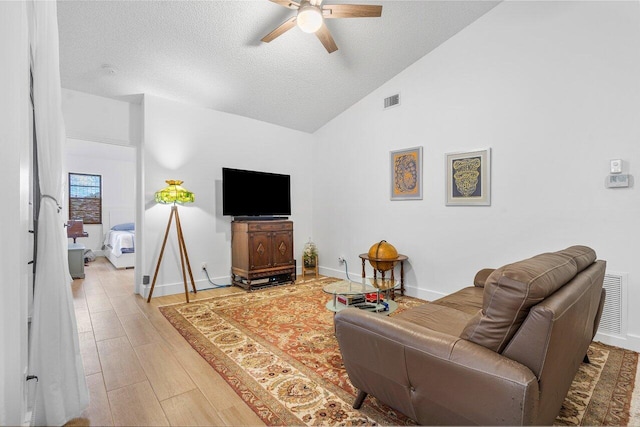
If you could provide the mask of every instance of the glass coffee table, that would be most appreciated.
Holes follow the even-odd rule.
[[[344,280],[328,284],[323,287],[324,292],[334,297],[326,304],[326,308],[335,313],[349,307],[354,307],[373,312],[381,313],[386,315],[390,314],[398,308],[397,303],[389,298],[389,291],[395,288],[399,284],[395,280],[375,278],[364,278],[357,281]]]

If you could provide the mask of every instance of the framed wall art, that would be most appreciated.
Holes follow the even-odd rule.
[[[491,203],[491,148],[481,150],[466,152],[449,153],[445,155],[446,161],[446,205],[450,206],[463,205],[472,205],[489,206]]]
[[[391,200],[422,200],[422,146],[412,148],[394,151],[390,151],[391,173]]]

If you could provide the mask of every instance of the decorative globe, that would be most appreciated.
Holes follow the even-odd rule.
[[[394,246],[384,240],[383,240],[371,246],[368,253],[370,265],[376,270],[381,271],[386,271],[391,269],[395,266],[395,261],[398,256],[398,252]],[[389,261],[383,261],[385,260],[391,260]]]

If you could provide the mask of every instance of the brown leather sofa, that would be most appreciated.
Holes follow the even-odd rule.
[[[387,317],[352,308],[341,311],[335,317],[336,334],[350,380],[359,392],[353,407],[359,408],[368,393],[423,425],[449,424],[458,425],[551,425],[558,414],[566,394],[596,332],[604,302],[603,282],[606,262],[596,259],[595,251],[585,246],[573,246],[562,251],[541,254],[494,270],[480,270],[473,285],[438,300]]]

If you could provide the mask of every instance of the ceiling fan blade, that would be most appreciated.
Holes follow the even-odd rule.
[[[271,1],[282,6],[292,9],[297,9],[301,6],[298,2],[291,0],[269,0]]]
[[[261,39],[261,41],[268,43],[292,28],[296,25],[296,16],[293,16]]]
[[[324,46],[329,54],[339,49],[338,48],[328,28],[324,22],[323,23],[319,30],[315,33],[318,38]]]
[[[347,18],[370,17],[380,17],[382,12],[382,6],[378,5],[366,5],[344,4],[337,4],[333,5],[323,5],[323,14],[324,18]]]

